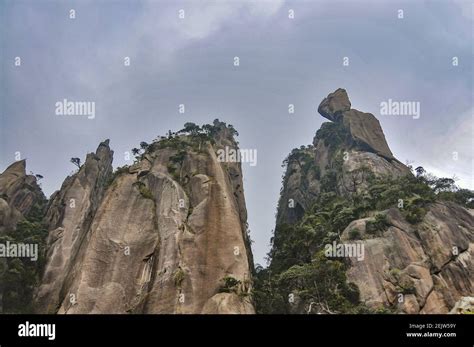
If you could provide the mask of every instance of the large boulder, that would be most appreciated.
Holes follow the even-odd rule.
[[[345,89],[338,88],[335,92],[329,94],[320,104],[317,111],[324,117],[334,122],[343,123],[345,128],[347,129],[351,136],[355,146],[361,150],[366,151],[372,151],[388,159],[393,160],[393,155],[388,146],[382,129],[379,122],[374,115],[356,110],[351,108],[351,104],[349,98]]]
[[[334,92],[329,94],[320,104],[318,108],[318,112],[324,117],[332,121],[336,122],[341,120],[343,113],[350,110],[351,104],[346,91],[347,90],[339,88]]]

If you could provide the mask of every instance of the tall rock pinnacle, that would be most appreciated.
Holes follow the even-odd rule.
[[[432,187],[448,179],[434,179],[418,171],[415,177],[410,169],[393,157],[378,120],[371,114],[352,109],[345,89],[338,89],[326,97],[318,107],[319,114],[331,121],[323,123],[316,134],[312,145],[294,149],[285,161],[287,168],[283,181],[272,248],[269,254],[271,259],[270,269],[276,279],[291,277],[302,281],[284,282],[296,292],[304,293],[294,301],[299,304],[286,306],[291,312],[338,313],[356,312],[362,307],[370,312],[412,313],[445,313],[462,310],[472,299],[474,291],[472,272],[474,255],[474,219],[470,199],[456,196],[472,196],[472,192],[451,186],[442,192]],[[321,291],[312,283],[329,283],[339,276],[321,271],[335,260],[330,250],[337,245],[357,247],[365,253],[359,257],[342,255],[340,281],[337,285],[327,287],[327,300],[322,300]],[[338,297],[348,283],[352,289],[347,289],[346,303],[334,302],[328,305],[328,301]],[[288,293],[288,287],[275,288],[276,293]],[[269,304],[267,311],[273,312],[274,301]],[[316,296],[320,303],[312,301]]]
[[[362,112],[351,108],[351,103],[345,89],[340,88],[323,99],[318,108],[318,112],[324,117],[331,121],[322,124],[321,128],[317,132],[311,147],[295,150],[287,157],[288,168],[277,214],[278,223],[293,223],[299,220],[304,213],[311,205],[321,192],[322,186],[322,178],[329,172],[335,171],[336,166],[339,177],[334,188],[340,195],[350,195],[358,189],[362,189],[363,185],[359,185],[357,189],[351,179],[360,168],[366,168],[377,176],[387,175],[395,177],[411,174],[409,169],[394,157],[387,143],[382,129],[378,120],[372,114]],[[315,170],[305,170],[310,165],[309,160],[314,164]],[[289,199],[295,205],[291,208],[287,207]],[[343,156],[345,160],[340,160]]]
[[[106,140],[99,145],[95,153],[89,153],[84,163],[77,173],[66,178],[60,190],[55,192],[51,197],[45,218],[45,222],[49,229],[49,235],[47,241],[47,257],[43,278],[36,295],[36,302],[38,313],[55,313],[62,300],[68,295],[67,290],[70,279],[81,266],[81,256],[86,240],[89,235],[89,229],[95,215],[104,195],[107,183],[110,179],[112,172],[113,151],[111,151]]]
[[[106,141],[100,144],[95,154],[88,155],[87,161],[75,176],[67,178],[59,192],[53,197],[47,215],[50,227],[48,258],[44,277],[37,294],[38,312],[68,313],[255,313],[249,296],[252,286],[252,260],[246,222],[247,218],[243,188],[242,172],[239,162],[219,162],[215,152],[222,147],[238,148],[233,136],[235,130],[216,120],[213,124],[201,128],[192,123],[192,132],[185,129],[153,141],[136,159],[133,165],[119,168],[110,176],[111,152]],[[76,199],[74,209],[69,203],[70,199]]]

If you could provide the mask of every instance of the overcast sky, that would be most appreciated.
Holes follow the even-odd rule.
[[[183,2],[175,1],[0,1],[0,35],[1,73],[0,80],[1,172],[15,160],[15,151],[27,160],[27,170],[43,175],[42,188],[49,197],[75,167],[68,160],[95,150],[99,142],[109,137],[115,154],[114,167],[127,164],[123,153],[170,130],[179,130],[185,122],[209,123],[217,117],[238,129],[241,148],[258,149],[258,164],[254,167],[244,164],[244,185],[255,260],[263,265],[275,221],[276,206],[281,186],[282,162],[292,148],[310,143],[324,119],[317,114],[317,106],[326,95],[340,87],[347,89],[353,108],[372,113],[380,120],[392,152],[403,162],[409,160],[440,176],[457,177],[461,186],[473,189],[473,161],[472,18],[473,8],[470,1],[372,1],[210,1],[204,0]],[[55,115],[55,103],[65,98],[74,101],[95,101],[96,118]],[[380,103],[388,100],[421,102],[421,117],[380,115]],[[288,104],[295,104],[295,114],[288,114]],[[185,104],[185,114],[178,113],[179,104]],[[21,57],[21,66],[15,66],[15,57]],[[130,57],[130,66],[124,66],[124,57]],[[240,66],[234,66],[234,57],[240,57]],[[343,66],[343,57],[349,57],[349,66]],[[70,18],[70,9],[75,9],[75,19]],[[458,65],[453,67],[453,57],[457,57]],[[179,18],[180,10],[184,10],[184,19]],[[294,10],[294,19],[289,18],[290,10]],[[403,19],[397,18],[403,9]]]

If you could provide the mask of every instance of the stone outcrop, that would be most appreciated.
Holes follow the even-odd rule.
[[[28,216],[37,203],[45,201],[44,195],[41,190],[37,182],[37,178],[33,175],[26,175],[26,160],[19,160],[10,165],[0,176],[0,231],[6,227],[13,228],[17,221],[23,217]]]
[[[389,148],[379,122],[372,114],[360,112],[352,108],[345,89],[338,89],[322,101],[318,109],[319,113],[324,117],[332,121],[332,123],[324,123],[316,135],[312,145],[305,148],[296,150],[296,154],[288,157],[288,167],[284,179],[283,191],[280,198],[277,216],[277,224],[297,222],[321,191],[321,178],[331,169],[339,171],[341,178],[337,183],[337,190],[339,194],[345,195],[364,188],[361,170],[366,169],[378,176],[388,175],[394,177],[411,174],[410,170],[403,164],[394,158]],[[309,166],[316,167],[316,171],[304,169]],[[288,207],[288,203],[293,203],[293,207]],[[355,186],[354,182],[360,183]]]
[[[18,222],[37,212],[42,209],[46,199],[37,182],[37,178],[33,175],[26,175],[26,160],[21,160],[13,163],[0,175],[0,235],[6,232],[10,232],[15,230]]]
[[[369,308],[375,310],[389,307],[403,313],[447,313],[453,310],[457,312],[467,305],[468,299],[474,292],[473,256],[474,248],[474,217],[467,209],[455,203],[437,201],[425,206],[426,212],[421,221],[411,224],[403,216],[402,209],[394,208],[384,211],[371,211],[374,215],[380,213],[386,216],[388,227],[380,234],[366,232],[366,224],[374,220],[373,216],[352,221],[340,235],[340,242],[362,244],[365,250],[365,258],[361,261],[350,257],[350,267],[346,274],[348,282],[354,283],[359,287],[361,301]],[[350,199],[355,192],[360,196],[369,189],[367,176],[399,178],[408,175],[412,176],[411,170],[396,159],[390,150],[378,120],[371,114],[353,110],[345,89],[338,89],[323,100],[318,109],[320,114],[332,122],[323,124],[316,134],[312,145],[293,150],[287,159],[287,170],[284,178],[277,215],[277,227],[275,233],[279,232],[278,225],[298,223],[322,193],[329,193]]]
[[[37,293],[37,300],[42,312],[73,313],[255,313],[249,295],[252,286],[251,269],[253,267],[247,230],[247,219],[240,163],[218,162],[216,151],[227,146],[237,149],[237,145],[227,127],[220,123],[210,142],[188,135],[182,135],[154,142],[134,165],[122,168],[109,180],[111,156],[108,146],[99,147],[98,152],[89,158],[79,172],[65,181],[60,191],[53,196],[47,215],[50,226],[48,262],[42,284]],[[70,198],[76,199],[76,209],[71,209],[68,205]]]
[[[382,307],[395,306],[403,313],[448,313],[462,297],[471,295],[474,291],[473,261],[474,257],[474,218],[464,207],[448,202],[430,204],[423,220],[415,226],[406,222],[399,210],[395,208],[385,211],[389,226],[381,235],[373,236],[366,233],[366,224],[370,217],[354,221],[343,231],[341,239],[345,242],[355,242],[364,244],[365,256],[362,261],[351,258],[351,267],[348,273],[348,280],[358,285],[361,295],[361,300],[369,307],[375,309]],[[350,241],[349,232],[355,229],[359,231],[361,241]]]
[[[334,122],[343,123],[345,128],[349,131],[350,135],[356,146],[365,151],[372,151],[390,160],[394,159],[393,155],[390,150],[379,122],[372,114],[359,111],[351,108],[351,104],[346,91],[343,89],[338,89],[327,96],[321,103],[318,108],[318,112],[324,117]]]

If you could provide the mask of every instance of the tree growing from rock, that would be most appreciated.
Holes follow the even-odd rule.
[[[70,162],[77,166],[80,170],[81,165],[81,161],[80,158],[74,157],[70,159]]]

